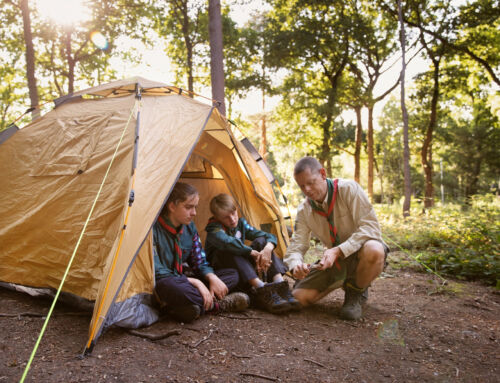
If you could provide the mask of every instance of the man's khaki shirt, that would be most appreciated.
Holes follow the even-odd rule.
[[[339,179],[337,196],[334,207],[334,221],[341,244],[339,246],[346,258],[359,250],[367,240],[374,239],[383,243],[379,224],[374,210],[367,196],[357,182],[351,180]],[[306,198],[298,207],[294,233],[284,258],[284,262],[290,270],[303,262],[303,257],[309,248],[311,232],[318,238],[326,248],[332,248],[327,219],[323,216],[314,212]],[[322,204],[323,211],[328,211],[328,194]]]

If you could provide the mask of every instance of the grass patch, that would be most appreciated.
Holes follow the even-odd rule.
[[[401,217],[402,207],[395,205],[376,205],[375,207],[386,240],[391,248],[395,249],[399,246],[403,250],[409,250],[417,261],[438,273],[451,276],[465,280],[479,280],[500,289],[500,200],[492,195],[472,197],[468,205],[449,204],[442,206],[437,206],[424,212],[419,204],[411,208],[411,216],[405,219]]]

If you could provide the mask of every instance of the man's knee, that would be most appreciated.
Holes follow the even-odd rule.
[[[383,245],[381,242],[374,240],[368,240],[363,246],[360,251],[358,257],[359,255],[360,262],[362,262],[366,265],[370,265],[373,267],[380,268],[381,271],[384,265],[385,257],[385,250]]]
[[[298,288],[300,289],[294,289],[292,292],[293,295],[299,302],[303,307],[313,304],[317,299],[316,298],[318,294],[319,293],[315,290],[309,289],[302,289]]]

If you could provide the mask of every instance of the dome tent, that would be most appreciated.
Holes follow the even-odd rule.
[[[277,253],[283,256],[288,239],[285,224],[271,186],[264,172],[249,151],[230,131],[227,120],[211,105],[197,101],[178,88],[140,78],[132,78],[90,88],[56,100],[54,109],[21,129],[0,136],[0,282],[39,288],[57,289],[77,243],[78,249],[62,289],[63,293],[93,303],[93,311],[86,351],[91,352],[95,341],[105,328],[114,325],[133,328],[151,324],[158,319],[158,314],[149,304],[154,283],[151,229],[174,184],[180,178],[194,185],[200,192],[199,212],[195,220],[203,240],[203,229],[208,219],[208,202],[216,193],[227,192],[234,197],[242,214],[253,224],[271,232],[278,237]]]

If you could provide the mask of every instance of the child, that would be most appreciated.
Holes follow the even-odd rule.
[[[280,313],[300,308],[299,302],[292,296],[287,282],[283,280],[282,274],[287,271],[281,260],[273,252],[277,242],[274,235],[256,229],[247,223],[244,217],[239,218],[235,203],[232,197],[226,194],[219,194],[210,201],[210,209],[213,216],[206,227],[207,234],[206,245],[207,257],[216,269],[235,268],[239,271],[241,281],[249,284],[251,294],[258,306],[272,313]],[[265,283],[257,274],[265,275],[270,283]],[[251,246],[245,245],[245,239],[253,240]]]
[[[239,279],[237,271],[233,269],[221,269],[214,273],[207,261],[195,226],[192,220],[196,213],[196,209],[199,199],[197,190],[189,184],[178,182],[174,187],[153,228],[154,255],[155,275],[156,284],[154,292],[161,305],[166,306],[169,314],[180,322],[189,322],[197,318],[205,312],[230,311],[240,311],[248,307],[249,299],[247,295],[242,293],[234,293],[227,295],[238,283]],[[195,277],[189,277],[185,275],[185,270],[190,267]]]

